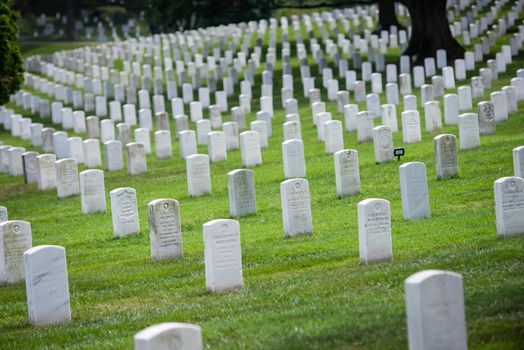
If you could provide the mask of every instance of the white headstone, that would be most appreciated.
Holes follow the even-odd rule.
[[[229,199],[230,215],[233,217],[240,217],[252,214],[256,214],[256,198],[254,178],[254,171],[247,169],[237,169],[228,173],[228,187]]]
[[[136,192],[134,188],[125,187],[127,188],[119,188],[115,189],[110,192],[111,207],[114,236],[115,238],[124,237],[129,235],[138,234],[140,230],[136,196]]]
[[[38,164],[37,177],[38,186],[39,190],[44,190],[51,189],[56,187],[56,181],[55,166],[56,156],[53,154],[42,154],[37,157]]]
[[[357,136],[358,142],[362,142],[371,141],[373,138],[373,130],[374,124],[373,120],[374,118],[372,113],[368,111],[362,111],[357,114]]]
[[[29,317],[31,324],[36,325],[44,325],[70,322],[71,318],[69,291],[65,250],[63,247],[50,245],[40,245],[27,250],[24,254],[24,263],[27,301]]]
[[[156,153],[157,159],[161,160],[166,159],[171,159],[173,154],[172,149],[171,139],[171,135],[170,131],[166,130],[159,130],[154,133]]]
[[[170,323],[162,323],[151,326],[135,334],[134,339],[134,350],[166,350],[170,349],[177,350],[203,350],[203,344],[201,331],[200,327],[192,324],[184,323],[168,322]]]
[[[429,196],[426,171],[426,167],[424,163],[418,162],[409,162],[403,164],[399,167],[401,195],[402,199],[403,218],[406,220],[410,220],[422,218],[429,218],[430,216]]]
[[[105,166],[107,171],[114,171],[123,169],[123,164],[122,145],[120,141],[111,140],[104,143],[105,162]]]
[[[79,185],[77,163],[75,159],[69,158],[65,158],[55,162],[56,184],[58,198],[64,198],[72,196],[79,194]]]
[[[83,141],[84,162],[87,168],[96,168],[101,167],[101,161],[100,144],[98,139],[88,139]]]
[[[310,198],[309,185],[306,179],[296,178],[281,182],[280,187],[284,232],[284,237],[290,237],[302,234],[308,234],[312,233],[312,216]]]
[[[512,152],[513,158],[514,172],[514,176],[524,178],[524,146],[521,146],[514,148]]]
[[[240,134],[240,147],[241,151],[242,165],[246,167],[250,167],[262,164],[262,157],[260,143],[260,137],[257,131],[245,131]]]
[[[199,196],[211,193],[211,181],[210,177],[209,156],[202,154],[195,154],[189,155],[186,159],[186,167],[188,187],[188,194],[191,196]]]
[[[98,212],[106,213],[106,202],[104,178],[104,171],[95,169],[82,171],[79,175],[80,179],[80,187],[82,211],[83,214],[92,214]]]
[[[143,144],[136,142],[126,144],[127,156],[127,171],[128,175],[133,175],[142,174],[147,171],[147,162],[145,148]]]
[[[394,160],[393,150],[394,150],[391,127],[382,125],[373,128],[373,137],[375,160],[376,163],[381,163],[390,162]]]
[[[208,147],[208,155],[211,162],[218,162],[227,160],[227,156],[226,141],[224,132],[220,131],[215,131],[207,133],[208,143],[207,141]]]
[[[420,118],[419,112],[415,110],[411,110],[402,112],[402,126],[403,142],[408,144],[413,143],[419,143],[422,139],[421,135]]]
[[[392,260],[391,220],[390,209],[390,202],[384,199],[371,198],[358,202],[358,234],[360,262],[366,264],[388,261]]]
[[[440,106],[438,101],[429,101],[424,104],[425,115],[426,129],[427,132],[439,132],[442,128],[442,122]]]
[[[496,125],[494,115],[494,104],[490,101],[485,101],[478,103],[477,108],[479,128],[480,135],[490,135],[496,133]]]
[[[230,219],[218,219],[207,222],[203,225],[206,286],[207,290],[211,292],[223,292],[243,287],[241,248],[240,245],[240,229],[238,221]]]
[[[435,137],[434,140],[434,148],[436,168],[437,179],[444,179],[456,177],[458,176],[458,158],[456,136],[449,134],[443,134]]]
[[[176,259],[182,257],[182,241],[180,225],[180,221],[179,202],[173,199],[157,199],[148,203],[148,213],[151,249],[151,257],[153,261],[169,259]]]
[[[477,114],[472,113],[467,113],[459,115],[459,129],[460,149],[467,149],[476,148],[480,146],[479,122]]]
[[[197,153],[196,136],[195,131],[191,130],[184,130],[179,132],[179,143],[180,155],[181,159],[185,159],[189,156]]]
[[[406,314],[407,318],[408,338],[409,350],[432,349],[467,350],[467,340],[465,318],[462,276],[450,271],[426,270],[412,275],[405,280]]]
[[[283,141],[282,146],[283,163],[284,171],[284,176],[286,179],[295,178],[306,178],[306,171],[304,151],[304,146],[302,140],[294,139]]]
[[[208,145],[208,133],[211,132],[211,121],[208,119],[201,119],[196,122],[197,130],[196,129],[198,144],[201,145]]]
[[[503,122],[508,120],[508,119],[507,96],[505,92],[501,91],[491,92],[491,101],[494,106],[494,117],[496,122]]]
[[[497,236],[504,238],[524,235],[524,179],[520,177],[515,176],[513,177],[504,177],[496,180],[494,184],[495,206],[497,232]]]
[[[4,220],[0,221],[0,284],[12,284],[20,282],[24,280],[24,252],[32,247],[32,240],[31,227],[30,222],[18,220],[7,221],[7,212]]]
[[[340,199],[346,196],[356,195],[360,193],[360,181],[359,168],[358,151],[353,149],[346,149],[338,151],[334,154],[335,172],[337,194]]]

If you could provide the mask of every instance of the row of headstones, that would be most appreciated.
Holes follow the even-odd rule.
[[[511,55],[510,58],[508,59],[511,59]],[[146,90],[146,92],[147,92],[147,91]]]
[[[517,101],[523,98],[524,93],[515,94],[516,91],[521,91],[515,88],[523,85],[524,81],[521,77],[517,77],[512,79],[512,85],[514,85],[515,89],[512,87],[505,87],[502,92],[496,92],[492,93],[492,99],[497,102],[496,107],[497,106],[495,113],[498,119],[506,119],[507,109],[511,112],[516,112],[516,105]],[[456,98],[456,95],[452,94],[447,94],[444,99],[445,103],[446,120],[452,121],[452,114],[458,114],[457,110],[461,109],[460,106],[456,106],[457,101],[467,101],[467,96],[462,96],[462,99]],[[371,97],[376,97],[376,95],[368,95],[368,109],[373,110],[376,117],[380,110],[377,99]],[[293,114],[290,112],[297,112],[297,104],[295,99],[289,99],[285,101],[286,107],[286,113]],[[416,109],[416,97],[413,95],[406,95],[405,98],[405,104],[407,109]],[[102,132],[102,139],[104,142],[104,134],[107,135],[107,139],[114,138],[114,129],[113,129],[110,121],[107,120],[102,122],[108,124],[106,125],[102,125],[102,131],[104,131],[104,126],[106,126],[113,130],[106,132],[107,133]],[[425,109],[435,113],[440,114],[440,110],[436,103],[428,100],[425,104]],[[344,104],[348,99],[347,93],[342,91],[337,94],[339,99],[338,104],[339,110],[342,104]],[[176,113],[183,112],[183,106],[181,101],[173,101],[173,107]],[[199,123],[201,124],[206,132],[209,128],[209,121],[207,121],[200,119]],[[84,124],[85,129],[85,118],[82,112],[76,116],[84,123],[79,122],[79,124]],[[315,90],[317,98],[313,98],[311,93],[310,96],[310,100],[314,101],[319,100],[319,94],[318,89]],[[206,137],[200,137],[200,135],[205,135],[207,132],[199,133],[199,142],[201,139],[205,140],[201,143],[205,144]],[[354,114],[354,108],[345,109],[348,115]],[[129,120],[133,119],[133,122],[136,123],[136,115],[132,112]],[[507,107],[508,108],[504,108],[503,97],[505,91]],[[313,113],[316,117],[316,113],[315,109],[322,110],[322,108],[315,108],[315,105],[313,101]],[[427,96],[424,99],[424,96],[429,94],[424,94],[424,90],[423,88],[422,93],[423,100],[432,98]],[[348,130],[351,130],[351,123],[347,123]],[[89,117],[92,121],[97,121],[93,117]],[[391,106],[385,110],[392,111]],[[18,128],[13,128],[13,135],[15,132]],[[350,116],[346,115],[347,120],[352,118]],[[462,103],[471,106],[471,100],[470,103]],[[148,126],[152,126],[150,122],[147,122]],[[436,125],[437,129],[440,124],[437,122]],[[396,129],[395,125],[391,125],[393,129]],[[119,124],[120,126],[125,127],[125,124]],[[125,135],[130,133],[121,132],[123,133],[120,133]],[[488,107],[488,111],[491,111],[492,108]],[[464,94],[469,96],[471,99],[471,94]],[[318,103],[322,104],[323,102],[317,101]],[[466,109],[470,107],[466,107],[462,108],[462,109]],[[264,140],[260,141],[265,144]],[[149,120],[151,118],[143,118]],[[392,120],[397,118],[389,118]],[[22,125],[29,124],[27,122]],[[237,118],[243,121],[242,118]],[[427,123],[425,124],[430,125],[431,123]],[[267,127],[269,132],[270,127]],[[459,87],[459,94],[461,90]],[[197,131],[199,129],[197,124]],[[98,132],[91,132],[96,134]],[[125,141],[121,143],[126,144]],[[518,72],[522,74],[522,71]],[[321,105],[316,107],[322,107]],[[66,109],[62,109],[63,112]],[[70,108],[68,112],[71,112]],[[72,113],[68,113],[69,116]],[[202,117],[200,112],[200,118]],[[95,127],[98,128],[98,125]],[[470,92],[469,90],[466,92]],[[134,108],[132,111],[134,112]],[[26,120],[22,120],[25,122]]]
[[[287,24],[287,19],[286,22]]]
[[[426,270],[410,276],[405,282],[405,289],[409,347],[415,349],[429,347],[436,343],[454,348],[467,349],[467,344],[462,279],[459,274],[444,271]],[[29,223],[22,221],[9,221],[0,225],[4,247],[8,248],[11,255],[7,261],[9,267],[13,268],[15,259],[18,271],[23,264],[23,277],[26,283],[28,311],[31,323],[37,325],[64,323],[71,322],[70,300],[65,251],[64,247],[54,246],[39,246],[31,248],[31,236],[27,234]],[[204,223],[204,245],[206,285],[209,291],[222,292],[243,287],[241,262],[239,222],[235,220],[223,219]],[[200,329],[194,325],[176,324],[164,324],[154,326],[136,334],[134,338],[136,349],[144,349],[152,346],[156,349],[169,348],[173,337],[179,340],[178,349],[202,349],[202,339]],[[373,234],[380,233],[387,225],[389,219],[382,212],[384,204],[389,210],[389,201],[369,199],[359,204],[359,214],[374,218],[376,223]],[[172,213],[159,213],[159,217],[164,217],[164,226],[172,226]],[[161,201],[156,208],[156,212],[170,211]],[[444,332],[448,335],[444,339],[439,336]],[[524,180],[520,179],[520,186],[524,186]],[[12,250],[18,250],[15,257]]]
[[[500,179],[495,182],[495,193],[497,224],[497,231],[500,236],[524,235],[521,216],[524,206],[521,201],[523,179],[518,177],[524,174],[524,145],[513,150],[514,164],[516,176]],[[104,179],[103,172],[99,170],[88,170],[80,173],[80,186],[78,181],[76,163],[73,159],[64,159],[55,163],[58,197],[63,198],[81,193],[82,213],[106,212]],[[309,182],[305,179],[290,179],[281,183],[281,197],[285,236],[293,236],[312,232],[312,220],[309,190]],[[401,189],[404,220],[429,217],[429,199],[425,165],[417,162],[403,164],[400,168]],[[369,242],[360,244],[362,262],[391,259],[391,249],[390,225],[389,202],[382,200],[365,200],[359,205],[359,230],[361,242],[365,242],[367,234],[365,230],[372,230],[375,235],[381,233],[388,237],[382,243],[389,241],[389,248],[385,250],[381,245],[379,252],[389,251],[388,255],[373,258],[373,247]],[[114,233],[115,237],[139,233],[139,225],[135,190],[130,188],[115,189],[110,193]],[[240,169],[228,173],[230,212],[231,216],[242,216],[256,213],[256,198],[254,184],[254,172],[247,169]],[[335,168],[338,197],[360,193],[360,180],[358,166],[358,154],[356,150],[345,150],[335,153]],[[441,135],[435,138],[435,153],[437,168],[437,178],[443,179],[458,176],[458,165],[456,141],[454,135]],[[210,193],[211,185],[208,159],[206,155],[191,155],[187,160],[188,189],[191,196]],[[364,209],[368,202],[373,203],[376,215],[366,215]],[[7,220],[7,211],[4,207],[3,214]],[[155,260],[154,248],[152,244],[152,255]],[[154,213],[150,207],[150,216]],[[173,227],[180,227],[179,223]]]

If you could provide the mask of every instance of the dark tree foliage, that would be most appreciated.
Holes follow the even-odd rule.
[[[23,82],[23,64],[19,45],[17,41],[18,31],[17,21],[19,16],[17,12],[13,11],[8,0],[0,0],[0,104],[4,104],[8,102],[10,95],[19,90]]]
[[[412,58],[415,64],[423,64],[424,58],[431,57],[435,57],[437,49],[446,49],[448,61],[453,61],[456,59],[464,57],[465,50],[454,38],[451,33],[447,17],[446,4],[446,0],[400,0],[407,7],[410,14],[412,26],[412,35],[408,47],[404,53]]]

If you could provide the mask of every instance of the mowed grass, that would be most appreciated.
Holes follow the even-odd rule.
[[[110,213],[82,216],[79,196],[58,201],[55,190],[39,192],[35,185],[25,185],[22,178],[0,174],[0,204],[9,207],[9,218],[27,220],[32,224],[33,245],[54,244],[66,247],[72,315],[71,324],[42,327],[29,326],[24,283],[0,288],[0,346],[4,348],[113,348],[130,349],[135,332],[156,323],[174,321],[195,323],[202,327],[206,347],[213,349],[399,349],[408,347],[403,282],[409,275],[424,269],[452,270],[463,275],[469,348],[518,349],[524,347],[524,238],[500,239],[496,237],[493,182],[500,177],[513,175],[512,148],[524,144],[524,104],[506,123],[498,124],[496,136],[481,136],[481,148],[459,152],[460,176],[456,179],[436,181],[432,134],[424,132],[424,113],[420,106],[423,135],[422,144],[404,145],[407,154],[398,162],[375,165],[372,143],[358,144],[355,132],[344,134],[345,147],[359,150],[361,195],[340,199],[336,195],[333,156],[325,155],[323,144],[318,141],[307,99],[303,99],[297,60],[293,60],[296,96],[299,102],[313,217],[313,235],[283,239],[279,184],[283,179],[281,146],[284,115],[280,102],[281,66],[277,64],[274,76],[274,104],[273,135],[268,149],[263,150],[263,164],[254,168],[258,214],[240,219],[244,288],[227,294],[209,294],[205,289],[202,225],[209,220],[229,217],[227,172],[241,167],[240,151],[229,152],[227,162],[211,163],[212,195],[195,198],[188,197],[185,162],[178,158],[178,141],[173,140],[174,156],[173,160],[157,161],[154,154],[148,156],[148,171],[146,175],[128,177],[125,171],[104,172],[108,209],[110,190],[120,187],[134,187],[137,191],[141,231],[138,236],[114,240]],[[391,202],[393,262],[368,266],[360,266],[358,250],[357,203],[365,198],[385,198]],[[184,258],[174,261],[151,262],[147,216],[147,202],[162,197],[176,198],[180,203]],[[405,222],[402,218],[398,166],[412,160],[426,163],[430,197],[431,219]],[[521,53],[493,89],[501,89],[524,63]],[[1,130],[0,138],[4,143],[34,149],[28,144]],[[324,91],[323,100],[335,119],[344,120],[336,111],[336,102],[328,102]],[[444,125],[442,132],[458,135],[457,125]],[[259,106],[255,99],[248,120],[253,121]],[[393,135],[395,146],[402,146],[402,134]],[[236,97],[229,101],[229,107],[239,104]],[[255,87],[252,96],[260,96],[260,87]],[[399,126],[402,103],[397,108]],[[199,146],[199,153],[207,153],[207,148]]]

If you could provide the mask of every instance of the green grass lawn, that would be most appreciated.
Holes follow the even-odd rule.
[[[513,175],[512,149],[524,143],[524,104],[519,104],[519,112],[497,127],[496,136],[481,136],[481,148],[459,152],[460,178],[436,181],[432,134],[424,131],[424,113],[420,107],[423,133],[422,144],[405,145],[406,154],[400,162],[375,165],[372,143],[358,144],[355,132],[344,135],[345,147],[359,150],[361,195],[337,200],[333,157],[324,154],[324,145],[317,140],[308,103],[302,96],[297,61],[293,59],[296,97],[299,102],[313,217],[313,235],[284,240],[279,188],[283,175],[281,148],[284,112],[280,107],[281,67],[277,66],[275,71],[273,135],[268,149],[263,150],[263,164],[254,168],[258,214],[240,219],[244,289],[225,294],[208,294],[205,289],[202,225],[209,220],[229,217],[227,172],[241,167],[240,151],[229,152],[227,162],[211,163],[212,195],[195,198],[188,197],[185,162],[178,158],[178,142],[173,142],[175,158],[159,162],[153,154],[148,157],[148,173],[131,177],[124,171],[104,172],[108,209],[110,190],[120,187],[136,188],[141,226],[140,236],[114,240],[110,213],[82,216],[79,196],[58,201],[55,190],[39,192],[35,185],[25,185],[22,178],[0,174],[0,204],[8,207],[10,219],[28,220],[32,225],[33,245],[54,244],[66,247],[72,315],[71,324],[42,327],[29,326],[24,283],[0,288],[0,348],[57,348],[130,349],[135,332],[156,323],[174,321],[195,323],[202,327],[206,347],[215,349],[407,349],[407,337],[403,282],[409,275],[425,269],[451,270],[463,275],[469,348],[522,349],[524,345],[524,237],[499,240],[496,236],[493,184],[500,177]],[[393,262],[368,266],[359,265],[357,230],[357,203],[373,196],[391,201]],[[177,199],[180,203],[184,255],[182,260],[151,262],[147,218],[147,202],[164,197]],[[403,221],[398,168],[401,163],[423,161],[427,167],[431,212],[431,219]],[[524,57],[520,54],[493,88],[501,89],[524,63]],[[28,142],[15,139],[2,130],[0,138],[4,143],[33,149]],[[336,120],[344,118],[336,112],[336,102],[328,102],[323,90],[323,99]],[[442,132],[458,135],[457,125],[444,125]],[[247,119],[253,121],[259,104],[256,100]],[[396,147],[402,146],[402,133],[393,135]],[[230,107],[239,103],[235,97],[228,102]],[[260,87],[253,89],[253,96],[260,96]],[[207,147],[198,146],[200,153],[207,153]],[[397,108],[399,125],[402,102]]]

